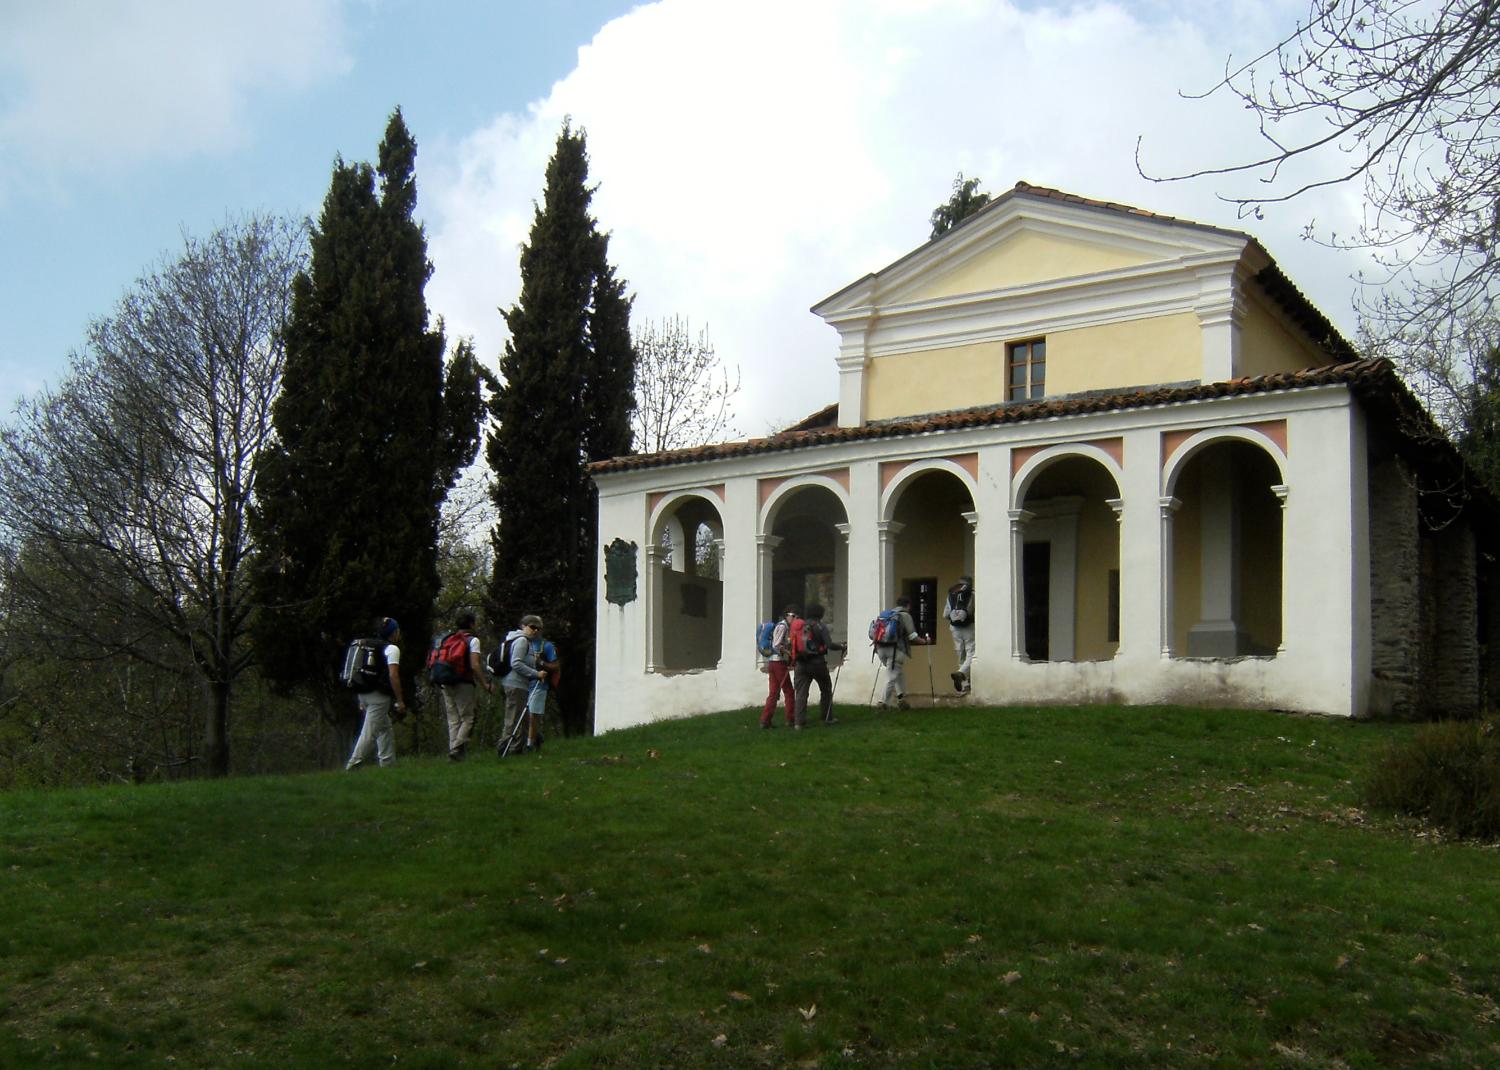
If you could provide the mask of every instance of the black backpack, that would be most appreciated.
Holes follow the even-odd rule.
[[[339,679],[344,686],[356,692],[391,692],[387,663],[384,653],[385,641],[375,637],[353,639],[346,648]]]
[[[959,584],[950,589],[949,598],[951,607],[949,617],[952,623],[958,625],[970,625],[974,624],[973,591],[972,586],[967,584]]]
[[[520,631],[514,631],[503,640],[500,646],[490,653],[486,660],[486,667],[491,676],[498,678],[508,675],[513,669],[512,655],[517,639],[525,639],[524,633]],[[528,648],[530,640],[526,640]]]

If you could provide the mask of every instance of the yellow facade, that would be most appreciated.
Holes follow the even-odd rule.
[[[1196,315],[1183,313],[1045,334],[1047,345],[1046,396],[1054,396],[1085,391],[1198,380],[1202,375],[1201,334]],[[1005,400],[1007,343],[997,341],[874,358],[865,373],[867,419],[880,420],[999,403]]]
[[[910,300],[922,301],[989,291],[1081,276],[1149,263],[1151,258],[1141,254],[1022,229],[917,290]]]
[[[866,369],[865,382],[867,419],[878,420],[998,403],[1004,399],[1005,349],[1003,342],[993,342],[881,357],[871,361]]]
[[[1301,332],[1287,328],[1282,319],[1263,306],[1253,304],[1242,321],[1241,346],[1239,358],[1241,377],[1252,377],[1304,369],[1330,363],[1330,356]]]
[[[1203,364],[1201,331],[1196,314],[1182,313],[1084,328],[1047,333],[1047,396],[1056,396],[1084,391],[1201,380]]]

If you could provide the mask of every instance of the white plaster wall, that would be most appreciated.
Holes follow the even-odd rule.
[[[975,701],[984,704],[1118,702],[1268,707],[1346,715],[1362,713],[1368,679],[1369,622],[1362,421],[1346,390],[1331,387],[910,437],[839,444],[608,476],[600,480],[599,545],[621,537],[641,545],[639,598],[624,608],[605,603],[601,553],[596,727],[599,731],[698,713],[761,706],[767,687],[753,651],[753,626],[764,614],[758,600],[757,479],[848,466],[850,498],[848,551],[850,655],[839,678],[838,702],[865,702],[875,678],[863,627],[883,606],[879,517],[881,461],[980,453],[974,572],[980,610],[973,684]],[[1288,423],[1283,630],[1285,651],[1277,657],[1207,660],[1163,658],[1160,434],[1167,429],[1229,427],[1280,418]],[[1124,439],[1121,533],[1121,645],[1115,659],[1101,662],[1032,664],[1012,658],[1009,489],[1011,449],[1117,436]],[[671,675],[646,673],[646,497],[649,493],[724,484],[724,652],[718,669]],[[916,674],[925,681],[924,651],[916,651]]]

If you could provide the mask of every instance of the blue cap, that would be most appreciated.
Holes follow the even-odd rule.
[[[394,618],[386,617],[383,622],[378,633],[380,639],[388,639],[399,630],[399,624]]]

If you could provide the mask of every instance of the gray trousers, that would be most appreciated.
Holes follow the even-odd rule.
[[[373,750],[380,766],[390,766],[395,760],[393,727],[391,717],[393,697],[380,692],[367,692],[358,694],[358,700],[364,716],[361,732],[345,768],[352,768],[369,760]]]
[[[910,656],[898,646],[876,648],[880,663],[885,667],[886,683],[881,693],[880,705],[895,705],[897,700],[905,696],[906,686],[904,675],[904,663]]]

